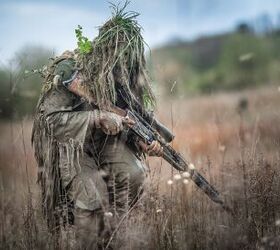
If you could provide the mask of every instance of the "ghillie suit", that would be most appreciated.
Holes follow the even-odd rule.
[[[116,89],[119,85],[125,89],[130,96],[135,98],[143,105],[153,107],[155,103],[155,98],[151,89],[150,80],[146,71],[146,63],[144,55],[144,47],[145,43],[141,34],[141,28],[135,19],[140,14],[133,12],[125,12],[127,2],[122,9],[114,6],[113,17],[100,28],[98,37],[93,42],[93,46],[92,53],[86,55],[81,58],[81,66],[83,74],[88,85],[88,91],[97,106],[102,107],[112,103],[115,104],[118,98],[118,94]]]
[[[138,147],[129,141],[127,134],[108,135],[95,124],[95,110],[103,111],[111,102],[125,109],[125,105],[117,91],[119,86],[123,86],[131,98],[137,98],[141,104],[154,104],[154,99],[145,70],[144,49],[143,40],[140,34],[140,28],[135,20],[136,14],[124,13],[124,7],[120,11],[117,7],[113,17],[100,30],[99,36],[94,40],[92,53],[86,55],[82,54],[65,53],[46,68],[42,93],[37,106],[32,136],[36,159],[39,167],[39,182],[42,188],[43,208],[51,231],[60,224],[61,218],[66,218],[68,222],[70,213],[70,222],[75,224],[83,244],[100,236],[106,234],[104,214],[109,212],[117,217],[121,216],[137,199],[141,193],[145,174],[145,167],[139,157],[141,153]],[[63,83],[69,80],[78,71],[83,76],[84,80],[80,87],[84,92],[83,97],[73,94]]]
[[[81,131],[69,122],[68,129],[72,136],[66,137],[64,131],[66,128],[66,120],[73,110],[72,100],[76,98],[73,94],[65,89],[58,81],[57,67],[62,61],[66,62],[63,67],[67,69],[74,68],[75,62],[73,53],[67,51],[61,56],[51,60],[49,65],[45,67],[43,73],[44,81],[41,94],[36,109],[36,113],[33,126],[32,135],[32,141],[35,151],[35,155],[38,165],[38,183],[40,183],[42,191],[42,203],[43,211],[48,223],[48,226],[52,229],[58,225],[60,217],[64,214],[64,218],[69,215],[67,207],[72,204],[67,202],[67,197],[65,188],[69,183],[74,174],[69,172],[68,177],[62,185],[61,176],[61,169],[59,165],[61,162],[62,152],[66,152],[66,159],[71,166],[69,169],[78,171],[79,164],[78,160],[79,156],[83,149],[87,127],[86,125]],[[68,73],[64,76],[66,80],[73,73],[72,70],[64,71]],[[83,124],[89,124],[89,113],[84,119]],[[62,128],[54,128],[55,125]],[[62,114],[60,118],[58,114]],[[71,217],[69,221],[71,224]]]

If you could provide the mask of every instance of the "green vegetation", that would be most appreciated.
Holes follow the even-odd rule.
[[[187,42],[163,47],[154,51],[153,56],[153,74],[156,81],[164,86],[168,92],[176,81],[177,87],[182,89],[187,93],[207,93],[222,90],[238,90],[250,87],[256,87],[260,85],[273,83],[280,79],[280,36],[279,32],[275,32],[269,35],[256,35],[251,32],[236,32],[228,34],[210,37],[202,38],[190,43]],[[164,70],[158,70],[159,67]],[[171,92],[176,94],[176,91]]]
[[[0,85],[1,89],[0,94],[0,118],[17,118],[32,113],[35,108],[41,88],[42,77],[36,72],[44,65],[48,63],[48,59],[53,55],[53,52],[45,48],[34,46],[25,46],[17,52],[8,67],[4,67],[0,68]]]
[[[11,94],[10,96],[11,88],[9,85],[10,79],[9,81],[10,76],[9,76],[8,72],[5,71],[1,69],[0,72],[0,84],[1,88],[0,95],[0,117],[10,117],[12,113],[12,107],[10,104]]]
[[[82,32],[82,28],[79,24],[77,29],[75,29],[75,31],[76,37],[78,41],[77,42],[78,48],[80,53],[83,54],[87,54],[91,52],[92,50],[92,44],[90,40],[87,37],[83,36]]]
[[[246,88],[254,88],[262,85],[277,84],[280,78],[280,27],[269,33],[255,34],[247,27],[242,27],[231,33],[201,38],[192,42],[183,42],[170,44],[152,51],[152,58],[149,62],[151,69],[152,77],[155,81],[157,86],[162,88],[167,95],[177,96],[177,93],[189,95],[196,93],[209,93],[220,91],[240,90]],[[42,47],[26,46],[17,52],[8,67],[0,67],[0,118],[6,118],[17,117],[32,113],[35,107],[40,92],[42,79],[39,74],[35,74],[36,70],[47,64],[49,58],[55,54],[51,51]],[[144,41],[140,33],[141,28],[134,19],[138,14],[134,12],[125,12],[123,8],[112,5],[113,11],[113,18],[100,30],[100,34],[93,44],[98,50],[88,53],[89,49],[93,48],[91,42],[82,35],[82,29],[79,25],[76,33],[81,54],[87,56],[93,55],[92,61],[101,53],[106,50],[106,42],[111,41],[110,57],[113,65],[123,61],[124,54],[130,54],[129,58],[137,57],[142,64],[140,68],[144,69],[145,59],[141,57]],[[115,42],[127,38],[128,44],[116,50]],[[149,103],[150,98],[149,91],[144,90],[144,102]],[[135,63],[132,59],[127,62],[130,67]],[[88,68],[89,72],[94,69]]]

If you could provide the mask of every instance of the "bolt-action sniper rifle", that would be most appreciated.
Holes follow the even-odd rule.
[[[136,99],[131,97],[126,94],[127,93],[124,89],[120,88],[118,91],[123,100],[127,103],[128,109],[124,110],[117,107],[111,107],[110,111],[118,114],[122,116],[127,116],[136,123],[129,129],[140,139],[140,142],[147,144],[153,143],[151,141],[157,140],[163,148],[163,153],[162,157],[174,168],[181,172],[189,172],[191,178],[198,187],[204,191],[211,200],[223,206],[223,209],[230,210],[224,203],[219,193],[198,171],[191,167],[191,164],[184,159],[179,153],[168,144],[173,140],[174,136],[167,128],[154,118],[152,114],[145,111]]]
[[[129,118],[135,122],[133,126],[129,128],[131,132],[137,136],[140,144],[149,144],[155,140],[159,142],[163,149],[163,153],[162,157],[174,168],[181,172],[189,172],[191,178],[197,186],[205,192],[210,199],[216,203],[220,204],[228,212],[232,213],[230,208],[225,205],[218,191],[200,174],[195,169],[191,168],[191,164],[184,159],[179,153],[168,144],[174,139],[174,135],[170,132],[171,131],[167,128],[156,119],[154,117],[152,113],[148,113],[136,99],[135,97],[129,94],[128,95],[129,91],[125,90],[122,84],[117,90],[120,98],[123,100],[128,108],[125,110],[118,107],[109,105],[108,111],[113,112],[121,116]],[[69,85],[65,86],[71,91],[76,94],[82,97],[86,96],[81,91],[77,91],[75,86],[69,88]]]

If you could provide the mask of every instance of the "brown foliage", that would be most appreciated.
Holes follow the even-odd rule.
[[[237,110],[240,94],[222,94],[209,97],[199,97],[186,101],[166,102],[159,105],[159,116],[168,126],[173,128],[176,138],[173,146],[182,152],[222,193],[226,201],[234,210],[236,216],[232,216],[213,203],[191,183],[185,184],[182,179],[174,179],[175,171],[159,159],[149,159],[150,170],[146,192],[133,210],[129,212],[112,239],[117,249],[279,249],[280,221],[280,199],[279,195],[280,185],[279,151],[280,133],[278,126],[280,117],[277,109],[279,105],[279,93],[270,88],[256,91],[245,92],[241,95],[247,97],[249,109]],[[1,193],[0,215],[1,219],[1,249],[52,249],[55,241],[48,233],[40,209],[38,189],[36,183],[36,169],[29,140],[30,136],[30,121],[25,121],[21,124],[10,123],[1,125],[1,149],[0,153],[1,171],[0,189]],[[65,241],[61,241],[63,250],[69,248],[67,237]],[[169,179],[174,180],[172,185],[166,184]]]

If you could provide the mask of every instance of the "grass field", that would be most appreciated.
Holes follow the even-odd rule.
[[[157,115],[176,135],[173,145],[179,151],[221,192],[227,203],[234,211],[234,217],[215,204],[191,182],[187,183],[184,177],[180,176],[160,159],[148,158],[149,169],[146,192],[135,207],[127,216],[120,228],[113,237],[118,249],[280,249],[280,146],[280,93],[276,87],[227,94],[226,93],[190,98],[186,100],[160,100]],[[19,122],[2,122],[0,132],[0,183],[1,201],[0,205],[1,227],[1,249],[52,249],[52,241],[41,214],[39,198],[39,187],[36,183],[36,167],[30,142],[31,124],[30,118]],[[62,242],[64,250],[69,248],[68,243]]]

